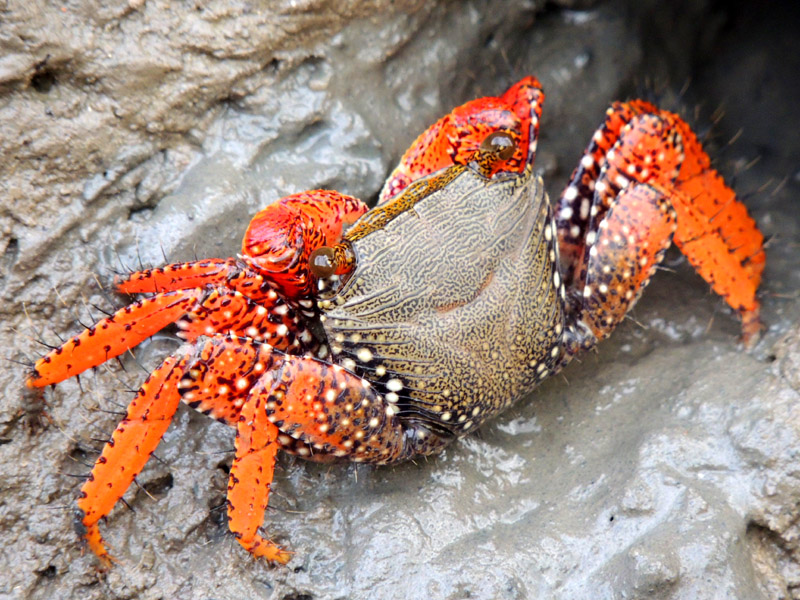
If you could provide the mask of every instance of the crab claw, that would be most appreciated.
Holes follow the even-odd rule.
[[[545,96],[537,79],[529,76],[524,78],[509,88],[502,96],[476,99],[456,108],[431,126],[416,139],[387,180],[380,195],[379,205],[386,203],[413,182],[453,165],[468,165],[485,152],[484,142],[493,134],[500,132],[513,139],[514,150],[492,162],[487,171],[481,169],[488,178],[502,172],[522,172],[526,165],[533,165],[540,117]]]
[[[344,226],[352,224],[367,211],[366,205],[356,198],[325,189],[294,194],[272,204],[254,216],[244,236],[242,251],[246,261],[280,289],[286,297],[301,298],[312,295],[315,279],[309,267],[312,252],[323,246],[332,246],[340,241]]]

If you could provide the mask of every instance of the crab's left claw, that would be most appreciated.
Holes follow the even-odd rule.
[[[387,180],[379,197],[379,205],[386,203],[415,181],[453,165],[469,165],[482,151],[482,144],[492,134],[502,132],[514,139],[515,150],[501,160],[496,160],[485,174],[488,178],[502,172],[521,172],[526,165],[533,164],[544,95],[540,84],[536,78],[529,76],[516,83],[500,97],[487,97],[474,100],[456,108],[431,126],[416,139]]]

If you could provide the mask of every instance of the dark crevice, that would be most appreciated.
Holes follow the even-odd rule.
[[[40,571],[37,571],[37,574],[41,577],[48,579],[54,579],[57,573],[55,565],[49,565],[48,567]]]
[[[31,77],[30,84],[36,91],[45,94],[49,93],[57,83],[57,79],[55,70],[48,66],[49,55],[43,60],[36,64],[33,76]]]
[[[12,237],[8,242],[2,256],[1,262],[4,270],[10,270],[17,260],[19,252],[19,244],[18,239]]]
[[[86,448],[82,446],[76,446],[69,454],[70,458],[76,463],[91,469],[97,457],[97,452]]]
[[[149,482],[143,486],[147,493],[157,499],[162,499],[173,486],[174,482],[172,474],[168,473],[167,474],[154,480]]]
[[[56,84],[57,82],[54,72],[46,69],[45,71],[35,74],[31,80],[31,86],[37,91],[41,93],[49,93]]]
[[[153,212],[153,206],[145,204],[140,206],[130,207],[128,211],[128,220],[131,220],[135,215],[140,214],[145,214]]]
[[[272,58],[264,67],[264,71],[273,74],[278,72],[282,66],[283,62],[281,59],[276,58]]]

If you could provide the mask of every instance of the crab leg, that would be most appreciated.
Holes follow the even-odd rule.
[[[284,564],[290,559],[290,554],[259,534],[258,529],[263,522],[264,515],[268,502],[276,457],[279,446],[277,440],[279,433],[278,428],[268,420],[264,408],[265,398],[256,397],[248,400],[244,405],[238,420],[235,444],[236,454],[231,467],[228,486],[227,503],[228,525],[239,543],[254,556]]]
[[[41,387],[61,381],[96,366],[134,347],[171,323],[178,321],[181,337],[193,342],[198,336],[230,331],[264,341],[287,351],[308,350],[314,338],[307,328],[300,326],[297,311],[273,291],[268,291],[263,298],[263,303],[257,303],[237,291],[220,288],[196,288],[159,293],[128,305],[72,338],[37,361],[33,373],[27,382],[29,387]]]
[[[168,427],[181,398],[192,406],[215,413],[215,417],[237,428],[237,455],[232,468],[229,486],[229,526],[242,544],[255,555],[286,563],[289,555],[255,533],[263,518],[277,449],[278,429],[268,421],[260,401],[246,402],[250,388],[273,363],[271,346],[229,336],[218,335],[204,343],[186,351],[179,357],[169,357],[143,384],[96,462],[88,479],[81,489],[76,516],[76,529],[86,540],[90,548],[105,564],[111,561],[99,531],[98,522],[109,513],[144,466]]]
[[[117,311],[114,315],[101,320],[94,326],[85,330],[38,360],[27,382],[28,387],[42,387],[62,381],[121,354],[189,312],[203,296],[204,291],[199,288],[161,293],[138,301]]]
[[[246,267],[235,259],[209,259],[191,262],[177,263],[170,264],[162,267],[133,272],[123,276],[115,276],[115,285],[120,293],[134,294],[143,293],[156,293],[203,287],[209,284],[225,285],[230,279],[236,279]]]
[[[256,344],[250,339],[218,335],[196,348],[189,360],[179,385],[181,397],[187,404],[237,428],[236,454],[231,468],[227,494],[229,527],[241,545],[255,556],[279,563],[287,563],[291,555],[257,533],[263,521],[273,475],[276,453],[280,446],[278,442],[279,429],[269,422],[263,405],[266,400],[261,394],[251,394],[252,388],[259,389],[260,378],[273,367],[276,354],[268,344]]]
[[[762,234],[747,210],[717,172],[710,167],[710,160],[694,134],[685,122],[678,120],[678,127],[683,137],[686,157],[675,185],[680,194],[680,201],[672,200],[678,217],[678,227],[675,234],[675,243],[702,277],[711,284],[715,292],[724,297],[729,305],[739,313],[743,323],[743,335],[745,343],[756,338],[761,328],[759,317],[759,303],[755,297],[766,261]]]
[[[755,296],[764,263],[763,237],[745,208],[710,165],[710,161],[687,124],[678,117],[643,101],[634,101],[629,103],[617,103],[609,109],[604,125],[597,131],[560,199],[556,213],[561,258],[566,282],[579,290],[585,276],[587,247],[615,197],[630,184],[637,182],[647,184],[670,202],[677,216],[677,228],[673,239],[698,272],[742,317],[744,342],[753,341],[759,330],[759,304]]]
[[[143,467],[158,444],[171,421],[180,399],[178,384],[184,361],[170,356],[145,381],[128,407],[125,418],[119,423],[110,440],[106,443],[87,480],[82,487],[77,504],[75,527],[87,542],[91,550],[107,565],[112,560],[105,547],[97,524],[99,520],[109,514],[115,504],[123,495]]]
[[[606,338],[621,321],[647,285],[670,244],[676,227],[675,212],[666,198],[655,189],[647,185],[638,184],[626,188],[611,204],[588,250],[585,277],[579,298],[580,304],[579,316],[598,340]]]

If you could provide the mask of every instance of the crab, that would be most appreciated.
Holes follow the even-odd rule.
[[[673,240],[700,274],[741,318],[744,343],[753,344],[760,327],[757,291],[765,261],[762,236],[741,202],[714,169],[692,130],[680,117],[641,100],[612,104],[553,209],[533,168],[544,93],[537,79],[527,76],[499,97],[474,100],[453,110],[418,137],[386,182],[376,207],[369,211],[361,200],[332,191],[317,190],[291,195],[255,214],[245,234],[241,253],[233,258],[200,260],[133,272],[115,282],[120,293],[146,295],[65,342],[35,363],[26,385],[40,387],[58,383],[121,354],[173,322],[186,343],[144,381],[80,490],[75,517],[76,530],[104,564],[112,561],[97,526],[133,482],[166,431],[180,401],[236,429],[235,451],[227,491],[228,526],[240,544],[254,556],[285,564],[292,555],[260,534],[278,450],[321,462],[338,458],[381,465],[437,452],[523,397],[540,382],[609,334],[635,303]]]

